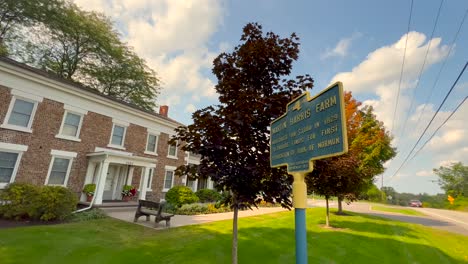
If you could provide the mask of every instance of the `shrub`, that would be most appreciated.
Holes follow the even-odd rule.
[[[39,187],[31,184],[19,183],[12,183],[7,186],[0,194],[0,199],[6,203],[0,206],[0,216],[7,219],[13,219],[18,220],[28,218],[36,219],[37,210],[35,201],[39,195],[40,191]]]
[[[65,187],[57,186],[38,186],[22,183],[14,183],[9,185],[0,195],[0,199],[6,201],[4,205],[0,206],[0,213],[2,217],[9,219],[27,219],[48,221],[53,220],[62,220],[69,216],[76,207],[78,200],[75,194]]]
[[[55,220],[63,220],[71,214],[75,209],[78,202],[77,196],[67,188],[60,186],[42,186],[39,197],[36,201],[38,210],[40,216],[39,219],[44,221]]]
[[[214,190],[208,189],[203,189],[199,190],[195,193],[197,197],[198,197],[200,202],[204,203],[209,202],[216,202],[220,200],[221,198],[221,194]]]
[[[194,203],[190,204],[186,204],[177,209],[175,213],[181,215],[187,215],[206,214],[228,212],[232,211],[229,208],[222,206],[218,208],[213,204],[211,203]]]
[[[172,188],[166,193],[165,200],[176,207],[180,207],[185,204],[187,204],[194,203],[198,201],[198,198],[189,187],[183,186],[176,186]]]
[[[92,209],[74,214],[71,215],[68,219],[69,221],[74,222],[78,222],[91,220],[98,219],[106,218],[107,216],[103,211],[97,208],[92,208]]]

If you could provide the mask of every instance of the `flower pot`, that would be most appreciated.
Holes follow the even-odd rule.
[[[87,196],[86,202],[87,200],[87,202],[91,202],[93,198],[93,196]]]
[[[131,196],[123,196],[122,199],[123,201],[128,202],[131,200]]]

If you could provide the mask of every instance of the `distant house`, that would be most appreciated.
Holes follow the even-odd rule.
[[[96,183],[95,204],[99,205],[107,201],[120,200],[122,187],[127,184],[138,187],[138,199],[158,200],[163,199],[166,192],[174,185],[188,185],[193,189],[213,187],[210,181],[187,181],[186,177],[176,177],[174,172],[177,167],[183,164],[199,162],[199,158],[181,151],[180,144],[170,145],[168,141],[176,128],[182,124],[168,117],[168,106],[161,106],[159,113],[144,110],[136,106],[99,93],[93,90],[59,78],[7,58],[0,58],[0,189],[13,182],[25,182],[40,185],[56,185],[68,187],[84,200],[84,195],[80,193],[86,183]]]

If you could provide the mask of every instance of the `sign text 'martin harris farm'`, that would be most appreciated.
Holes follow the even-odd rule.
[[[328,157],[340,155],[348,150],[344,106],[343,90],[341,82],[337,82],[314,97],[310,98],[308,91],[290,102],[287,106],[287,113],[282,116],[271,123],[270,153],[271,167],[288,166],[288,172],[307,172],[312,170],[310,163],[311,161]]]

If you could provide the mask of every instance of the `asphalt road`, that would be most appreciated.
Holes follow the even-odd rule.
[[[468,236],[468,213],[462,212],[429,208],[411,208],[419,211],[426,216],[412,216],[386,212],[371,210],[371,204],[363,202],[356,202],[349,205],[343,202],[343,209],[349,211],[368,214],[391,219],[406,222],[418,224],[451,232]],[[325,207],[325,200],[315,200],[309,199],[307,204],[311,207]],[[330,201],[330,208],[337,208],[337,201]]]

